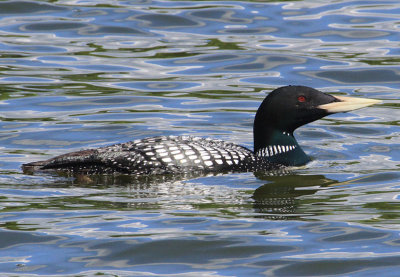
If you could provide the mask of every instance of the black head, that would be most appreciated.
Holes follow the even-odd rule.
[[[310,159],[298,145],[293,135],[294,129],[323,117],[331,113],[326,109],[320,108],[321,106],[339,101],[337,98],[309,87],[301,86],[285,86],[272,91],[264,100],[260,106],[256,114],[254,124],[254,152],[264,149],[269,146],[280,145],[296,146],[295,151],[291,151],[283,154],[270,155],[268,159],[272,162],[287,165],[299,165],[307,163]]]
[[[328,110],[319,108],[319,106],[330,103],[339,101],[338,99],[330,95],[324,93],[312,88],[303,86],[286,86],[277,89],[272,92],[264,99],[257,112],[255,120],[255,125],[257,124],[268,125],[278,130],[291,133],[298,127],[319,119],[329,114]]]
[[[337,96],[332,96],[324,93],[312,88],[303,86],[285,86],[272,91],[264,100],[257,111],[254,122],[254,152],[256,153],[260,150],[266,150],[266,147],[274,146],[272,156],[270,152],[268,158],[270,161],[287,165],[298,165],[306,163],[309,159],[297,144],[293,134],[294,130],[299,127],[334,113],[351,111],[381,102],[379,100]],[[296,146],[294,151],[288,151],[286,147],[282,148],[277,146]]]

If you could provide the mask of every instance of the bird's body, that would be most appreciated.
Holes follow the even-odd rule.
[[[262,170],[269,170],[280,167],[265,160],[261,157],[257,158],[251,150],[233,143],[212,139],[206,139],[198,137],[184,136],[159,136],[99,148],[74,152],[59,156],[44,162],[36,162],[36,166],[40,166],[43,170],[50,169],[56,169],[62,166],[62,169],[73,172],[83,172],[91,174],[104,173],[113,173],[115,172],[140,175],[145,174],[157,174],[199,172],[255,171]]]
[[[254,122],[254,151],[236,144],[214,139],[185,136],[162,136],[138,140],[104,147],[73,152],[62,155],[43,161],[35,162],[23,165],[24,171],[49,170],[57,170],[80,173],[93,174],[101,174],[120,173],[140,175],[198,172],[235,172],[266,171],[279,169],[289,166],[298,166],[306,164],[310,159],[301,148],[294,137],[293,132],[298,127],[333,113],[349,111],[377,103],[377,100],[357,98],[336,97],[323,93],[311,88],[300,86],[288,86],[277,89],[269,94],[264,100],[257,111]]]

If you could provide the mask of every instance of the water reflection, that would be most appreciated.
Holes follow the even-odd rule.
[[[58,173],[58,175],[70,180],[74,186],[93,188],[107,188],[112,187],[124,190],[129,188],[129,194],[114,197],[110,195],[107,199],[102,199],[100,204],[104,207],[138,209],[150,209],[164,205],[163,197],[167,194],[172,202],[181,198],[197,196],[193,201],[189,200],[187,204],[195,206],[199,204],[197,197],[206,197],[213,194],[213,203],[218,202],[217,195],[226,198],[234,197],[239,199],[243,197],[240,193],[230,190],[226,193],[233,193],[233,195],[223,194],[224,184],[218,182],[218,178],[223,178],[222,174],[211,174],[191,173],[176,175],[135,176],[129,175],[76,175],[72,176],[65,173]],[[251,198],[244,203],[245,206],[251,203],[256,217],[261,217],[278,220],[287,219],[298,219],[308,213],[308,203],[303,196],[309,196],[317,193],[322,189],[333,186],[347,185],[353,182],[370,182],[371,180],[364,181],[360,177],[350,181],[340,182],[327,178],[322,175],[303,175],[285,171],[283,172],[255,173],[255,177],[261,182],[268,182],[253,189],[249,188],[244,190],[247,194],[251,193]],[[93,195],[88,195],[79,200],[79,202],[97,206],[96,202],[101,199]],[[215,183],[223,187],[204,186],[200,189],[198,182],[207,183],[205,179],[215,179]],[[151,200],[160,199],[160,202]],[[197,191],[192,191],[197,187]]]
[[[298,207],[301,204],[299,198],[304,195],[311,195],[317,192],[320,188],[338,183],[337,181],[328,179],[322,175],[297,175],[292,174],[284,176],[268,176],[261,174],[256,174],[257,177],[269,182],[255,190],[252,198],[255,200],[254,205],[255,212],[266,214],[266,218],[283,219],[287,219],[291,216],[297,217]]]
[[[56,12],[63,11],[67,10],[67,8],[60,6],[52,5],[45,3],[32,2],[22,1],[15,1],[9,2],[3,1],[5,2],[0,3],[0,14],[12,15],[15,14],[30,14],[50,12]]]
[[[63,267],[64,262],[56,263],[46,263],[36,255],[30,259],[20,257],[16,260],[30,271],[43,273],[57,271],[68,273],[68,268],[86,269],[97,268],[129,269],[133,272],[162,272],[170,270],[186,272],[196,272],[201,268],[218,269],[218,273],[229,275],[232,271],[255,269],[281,275],[292,275],[299,270],[309,273],[320,271],[308,269],[310,265],[325,265],[333,272],[338,272],[334,259],[349,265],[339,270],[343,273],[351,273],[364,267],[366,259],[370,268],[378,268],[384,265],[384,259],[390,257],[388,263],[396,262],[397,232],[344,223],[351,220],[355,213],[348,209],[357,202],[370,204],[354,208],[367,214],[371,220],[376,220],[377,214],[370,209],[384,209],[383,203],[377,203],[370,187],[377,183],[380,190],[390,192],[388,187],[383,188],[380,182],[394,183],[399,174],[351,178],[341,182],[323,175],[303,175],[292,172],[286,175],[273,175],[257,174],[252,183],[246,184],[251,177],[242,174],[223,176],[190,176],[190,180],[176,180],[176,176],[160,176],[154,179],[133,179],[132,175],[99,176],[91,181],[66,178],[57,183],[51,182],[15,188],[1,188],[2,202],[14,202],[12,206],[3,205],[2,227],[13,232],[25,230],[46,239],[47,245],[33,239],[31,245],[35,247],[35,251],[51,251],[54,255],[68,259],[68,267]],[[27,244],[19,244],[12,240],[3,251],[10,256],[16,251],[29,251]],[[35,200],[27,207],[27,199],[17,199],[17,194],[24,198],[32,192],[32,186],[36,186]],[[319,211],[324,219],[331,214],[336,214],[336,221],[317,220]],[[361,195],[357,190],[365,190],[365,199],[360,199]],[[8,262],[7,268],[13,271],[13,266]],[[33,207],[42,208],[32,212]],[[377,189],[376,195],[383,196]],[[19,202],[26,206],[14,205]]]
[[[216,271],[221,275],[233,275],[239,271],[249,271],[260,274],[267,271],[269,275],[290,276],[298,276],[300,272],[307,276],[314,274],[347,274],[372,270],[396,264],[399,259],[397,233],[384,230],[374,229],[337,222],[294,222],[290,225],[284,221],[261,221],[246,219],[213,218],[209,216],[176,214],[167,216],[143,215],[131,212],[120,212],[118,216],[111,214],[86,214],[84,219],[71,213],[54,217],[59,221],[63,216],[66,221],[55,224],[51,230],[43,230],[33,235],[25,234],[21,241],[27,240],[28,244],[16,244],[12,239],[2,251],[10,257],[2,268],[9,272],[23,268],[33,273],[46,274],[53,272],[60,274],[71,274],[77,271],[97,269],[102,271],[113,270],[128,270],[132,273],[141,272],[149,272],[161,274],[169,272],[199,272]],[[30,257],[15,254],[28,252],[31,245],[41,254],[50,249],[55,256],[50,264],[38,255]],[[0,232],[6,236],[1,236],[0,243],[4,243],[3,239],[7,238],[7,234],[21,237],[21,232],[14,231]],[[69,232],[69,235],[57,236],[45,233],[48,231]],[[30,218],[40,218],[39,214],[33,213]],[[96,239],[89,239],[92,235]],[[102,221],[97,219],[103,217]]]
[[[376,84],[383,83],[394,83],[398,81],[400,74],[400,72],[396,69],[375,70],[369,69],[363,70],[345,70],[347,71],[339,70],[334,70],[315,72],[308,72],[304,74],[317,78],[321,78],[331,82],[345,84],[359,84],[372,83]]]
[[[145,26],[151,28],[175,28],[196,27],[201,27],[204,25],[200,23],[186,17],[183,17],[175,15],[158,14],[150,15],[152,14],[148,14],[146,15],[140,15],[135,17],[135,20],[140,20],[145,22]]]

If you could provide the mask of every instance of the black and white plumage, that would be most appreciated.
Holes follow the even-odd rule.
[[[77,172],[91,174],[104,173],[104,174],[117,172],[130,174],[133,173],[138,175],[151,174],[183,173],[190,172],[217,172],[240,171],[251,171],[277,169],[277,166],[258,158],[251,150],[233,143],[215,139],[186,136],[158,136],[99,148],[80,151],[58,156],[49,160],[42,162],[36,162],[28,165],[39,167],[43,170],[63,168],[64,171]]]
[[[97,174],[121,173],[139,175],[197,172],[235,172],[266,171],[280,169],[286,166],[298,166],[306,163],[310,160],[298,144],[293,134],[294,130],[300,126],[336,112],[344,112],[375,104],[378,100],[346,97],[335,97],[305,86],[287,86],[275,90],[266,97],[257,111],[254,122],[254,151],[235,144],[214,139],[185,136],[162,136],[144,139],[93,149],[84,150],[65,154],[43,161],[35,162],[23,165],[24,171],[30,172],[38,170],[54,170],[78,173]]]

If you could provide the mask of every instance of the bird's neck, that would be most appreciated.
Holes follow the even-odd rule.
[[[292,132],[281,131],[276,129],[263,129],[262,132],[257,132],[255,129],[254,136],[254,152],[257,157],[265,159],[270,162],[280,164],[287,166],[300,166],[305,164],[310,161],[310,159],[301,148],[294,137]]]

